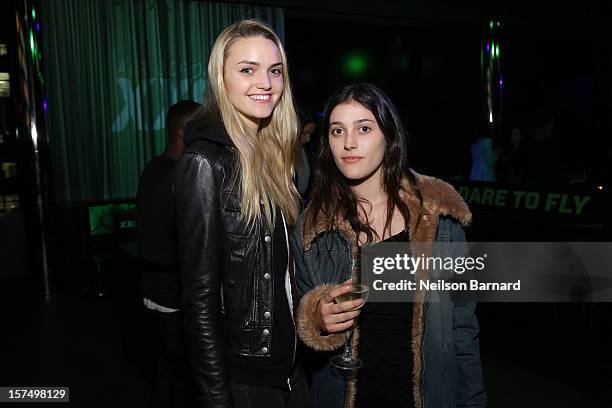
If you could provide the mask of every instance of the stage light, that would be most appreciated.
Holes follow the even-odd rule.
[[[36,51],[35,47],[34,38],[32,30],[31,29],[29,33],[30,37],[30,42],[31,52],[33,56],[35,55]]]
[[[362,55],[356,54],[348,57],[345,64],[346,71],[351,74],[359,74],[363,73],[366,69],[367,63],[365,58]]]
[[[35,121],[36,120],[32,120],[30,128],[31,136],[32,141],[35,149],[37,149],[38,137]]]

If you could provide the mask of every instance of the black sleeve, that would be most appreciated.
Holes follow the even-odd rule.
[[[184,317],[189,362],[194,375],[197,406],[203,408],[228,408],[232,406],[232,402],[228,384],[224,352],[223,329],[221,318],[222,251],[221,236],[219,225],[218,193],[219,189],[212,164],[203,155],[188,151],[179,161],[175,174],[175,191],[179,256],[181,267],[183,289],[182,294],[182,309]]]

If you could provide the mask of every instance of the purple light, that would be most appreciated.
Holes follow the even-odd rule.
[[[501,78],[499,82],[500,88],[503,84],[503,80]]]
[[[36,31],[39,32],[40,30],[40,25],[38,21],[36,24]]]
[[[486,48],[486,49],[487,54],[490,50],[490,45],[487,41]]]
[[[44,99],[43,106],[45,113],[47,112],[47,103],[46,99]]]

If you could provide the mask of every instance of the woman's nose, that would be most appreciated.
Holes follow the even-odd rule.
[[[271,81],[269,76],[268,73],[265,73],[261,72],[257,77],[256,87],[259,89],[268,90],[271,88]]]
[[[347,132],[346,136],[344,140],[344,149],[348,151],[353,150],[357,148],[356,138],[353,134],[352,132]]]

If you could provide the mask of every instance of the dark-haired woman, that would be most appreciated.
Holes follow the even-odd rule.
[[[349,266],[363,244],[374,245],[380,242],[406,242],[407,251],[417,252],[413,245],[422,244],[435,256],[455,256],[433,247],[434,242],[464,242],[465,237],[462,227],[469,223],[472,214],[457,192],[445,182],[413,172],[409,167],[407,139],[397,112],[390,100],[379,88],[369,84],[349,85],[331,97],[326,108],[322,134],[323,140],[310,203],[299,219],[293,240],[298,288],[303,296],[298,312],[298,332],[305,344],[316,351],[333,352],[345,342],[345,331],[354,328],[352,353],[363,361],[363,367],[345,374],[329,366],[327,354],[314,369],[312,388],[313,406],[318,408],[387,407],[482,407],[485,401],[478,344],[479,331],[474,304],[446,301],[444,292],[431,293],[416,291],[413,302],[395,303],[367,303],[361,310],[349,311],[363,304],[362,299],[334,304],[334,297],[349,291],[349,285],[337,285],[338,272],[346,271],[342,280],[354,278],[355,271]],[[416,277],[423,278],[426,271],[419,270]]]

